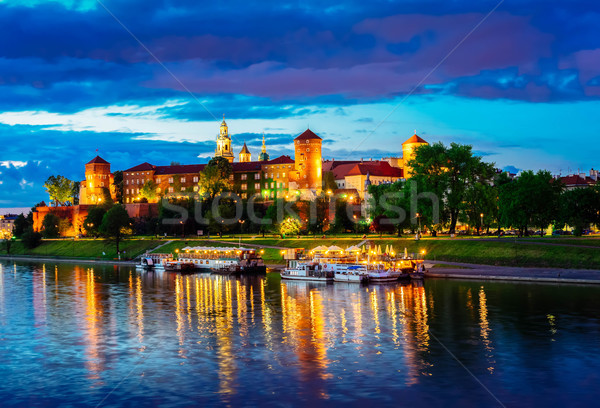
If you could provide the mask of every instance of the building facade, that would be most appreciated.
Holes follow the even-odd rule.
[[[99,156],[97,156],[85,165],[85,180],[80,182],[79,203],[82,205],[94,205],[99,204],[109,196],[114,201],[116,198],[116,192],[114,182],[114,176],[111,172],[110,163]]]

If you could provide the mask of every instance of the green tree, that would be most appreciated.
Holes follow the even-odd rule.
[[[279,226],[279,232],[283,238],[288,236],[299,235],[302,225],[299,219],[291,217],[288,217],[281,222]]]
[[[560,197],[562,189],[560,181],[553,178],[549,172],[540,170],[536,174],[531,171],[524,171],[516,179],[499,186],[499,218],[502,226],[519,228],[519,235],[527,235],[530,227],[536,226],[544,230],[557,219],[560,206]]]
[[[103,206],[93,206],[88,210],[88,214],[83,224],[85,230],[87,235],[91,235],[96,237],[100,234],[100,230],[99,230],[103,220],[103,218],[107,211]]]
[[[494,163],[484,163],[481,158],[473,155],[472,146],[453,143],[448,148],[440,142],[432,145],[424,145],[417,148],[415,152],[415,158],[409,162],[408,166],[412,168],[413,180],[417,183],[421,191],[427,191],[435,194],[444,206],[449,218],[449,227],[450,233],[454,233],[460,212],[465,209],[465,200],[467,196],[467,191],[477,183],[491,183],[494,172]]]
[[[52,175],[46,181],[44,185],[46,191],[49,195],[50,199],[54,204],[55,206],[70,205],[73,203],[74,192],[76,183],[60,175],[56,176]]]
[[[123,203],[124,189],[124,182],[123,171],[119,170],[113,172],[114,180],[114,182],[116,194],[116,202],[121,204]]]
[[[369,195],[369,216],[374,220],[379,220],[373,228],[379,231],[381,226],[386,232],[390,229],[382,226],[390,222],[396,230],[399,236],[403,233],[404,229],[411,228],[411,220],[409,216],[411,191],[407,183],[403,181],[397,181],[393,183],[374,185],[370,185],[368,189]]]
[[[21,213],[16,219],[14,223],[14,228],[13,232],[14,234],[17,238],[21,238],[22,236],[33,223],[26,217]]]
[[[584,229],[588,227],[592,224],[600,224],[600,187],[588,187],[564,191],[560,198],[560,210],[558,220],[558,224],[566,224],[574,228],[574,235],[581,236]]]
[[[332,193],[338,188],[335,179],[333,172],[329,171],[325,171],[324,173],[323,171],[322,182],[322,187],[324,191],[331,191]]]
[[[117,204],[110,208],[103,217],[99,231],[107,238],[115,242],[117,254],[120,252],[119,245],[125,236],[131,235],[132,231],[131,227],[132,222],[124,206],[120,204]]]
[[[157,193],[156,191],[157,187],[156,183],[152,180],[147,180],[140,189],[140,196],[145,199],[149,201],[153,200],[157,197]]]
[[[352,212],[347,201],[343,200],[336,201],[334,221],[332,227],[334,232],[341,232],[352,231],[355,227],[355,225],[351,215],[348,215]]]
[[[42,234],[34,231],[32,226],[29,226],[23,234],[22,239],[23,245],[28,249],[32,249],[40,245],[42,241]]]
[[[102,187],[102,198],[101,205],[107,209],[111,208],[114,204],[114,202],[110,192],[110,189],[107,187]]]
[[[233,169],[231,163],[224,157],[219,156],[217,157],[213,157],[208,163],[206,168],[211,167],[217,168],[221,178],[225,179],[229,179],[229,176],[233,173]]]
[[[52,213],[47,213],[42,222],[42,233],[44,238],[54,238],[59,237],[60,233],[59,225],[60,223],[60,218],[56,215]]]
[[[212,200],[221,193],[226,191],[230,191],[232,186],[229,180],[229,176],[224,178],[222,171],[218,166],[207,166],[199,174],[198,191],[201,197],[207,199]],[[228,163],[227,160],[223,159]]]

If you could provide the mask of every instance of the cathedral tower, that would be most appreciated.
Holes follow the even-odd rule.
[[[234,160],[234,156],[231,147],[231,139],[228,133],[228,127],[226,123],[223,114],[223,120],[220,126],[220,132],[217,138],[217,147],[215,151],[215,157],[223,157],[227,159],[231,164]]]
[[[262,145],[262,149],[260,154],[259,155],[258,160],[262,162],[263,161],[269,161],[269,155],[266,150],[265,137],[263,132]]]

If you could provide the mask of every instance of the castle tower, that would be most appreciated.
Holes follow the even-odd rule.
[[[231,147],[231,139],[228,133],[228,127],[226,123],[223,114],[223,120],[220,126],[220,132],[217,138],[217,147],[215,151],[215,157],[223,157],[227,159],[231,164],[234,160],[234,156]]]
[[[258,160],[262,162],[263,161],[269,161],[269,155],[266,150],[265,137],[263,132],[262,145],[262,149],[260,154],[259,155]]]
[[[107,193],[111,196],[112,200],[116,200],[116,192],[114,184],[114,177],[110,170],[110,163],[98,156],[97,156],[85,165],[85,180],[80,183],[80,188],[79,203],[83,205],[92,205],[101,204]]]
[[[418,147],[429,144],[426,141],[417,135],[415,130],[415,134],[411,137],[402,144],[404,170],[403,172],[406,179],[410,178],[412,170],[407,164],[411,159],[412,161],[415,157],[415,151]]]
[[[245,141],[242,149],[239,154],[239,162],[250,162],[251,160],[251,153],[247,147]]]
[[[321,153],[322,139],[309,129],[294,139],[295,151],[295,155],[296,185],[299,190],[313,190],[318,194],[322,189],[322,155]]]

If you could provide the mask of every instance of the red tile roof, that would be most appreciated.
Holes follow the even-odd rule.
[[[337,181],[346,177],[346,176],[357,175],[366,175],[368,172],[371,176],[386,177],[396,177],[400,178],[403,177],[403,172],[400,168],[393,167],[386,161],[372,161],[367,162],[356,162],[347,164],[343,164],[334,168],[333,171],[334,177]]]
[[[250,153],[250,152],[245,142],[244,143],[244,144],[241,151],[239,152],[242,154],[246,154]]]
[[[232,168],[234,173],[237,172],[257,171],[261,171],[261,167],[264,162],[260,162],[254,161],[252,162],[238,162],[232,163]]]
[[[141,164],[140,164],[129,169],[125,170],[125,172],[145,171],[150,171],[155,170],[156,166],[153,166],[152,164],[145,162]]]
[[[272,160],[264,162],[259,162],[262,164],[270,165],[271,164],[288,164],[295,163],[295,162],[291,157],[286,155],[282,155]]]
[[[322,140],[322,139],[309,129],[308,129],[305,131],[294,139],[294,140],[298,140],[315,139]]]
[[[194,164],[190,165],[184,165],[162,166],[155,166],[155,175],[183,174],[198,173],[203,170],[206,164]]]
[[[427,142],[416,134],[414,134],[414,135],[403,143],[404,146],[404,144],[419,143],[427,143],[428,145],[428,142]]]
[[[322,168],[323,172],[328,171],[332,171],[337,167],[341,165],[348,164],[356,164],[361,162],[355,160],[349,161],[331,160],[327,160],[323,162]]]
[[[568,187],[576,187],[580,186],[582,187],[594,185],[598,182],[590,177],[586,177],[584,178],[578,175],[570,175],[568,176],[564,176],[560,178],[561,182]]]
[[[100,157],[101,156],[96,156],[96,157],[86,164],[109,164],[109,162],[108,162]]]

